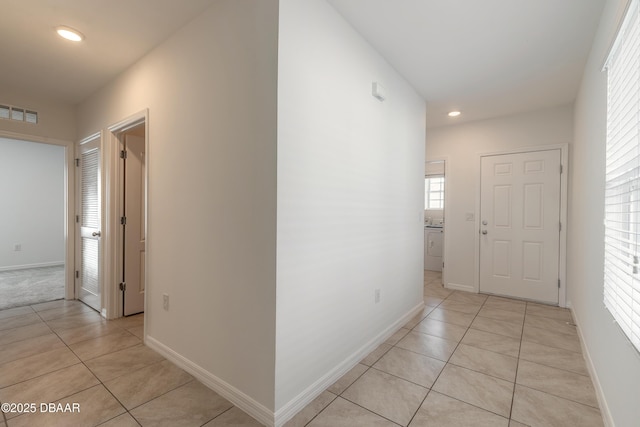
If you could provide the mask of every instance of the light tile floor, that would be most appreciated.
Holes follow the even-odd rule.
[[[79,403],[80,413],[3,413],[0,417],[0,427],[29,426],[111,426],[227,426],[254,427],[262,425],[197,381],[191,376],[142,344],[144,316],[139,315],[107,322],[96,312],[79,302],[59,300],[46,303],[0,311],[0,402],[33,403],[40,409],[40,403]]]
[[[442,287],[440,272],[425,271],[424,299],[426,308],[292,419],[286,427],[430,426],[472,427],[569,426],[603,426],[592,383],[586,368],[575,326],[568,310],[510,299],[448,290]]]
[[[603,426],[592,384],[585,365],[575,327],[567,310],[503,298],[447,290],[442,287],[439,272],[425,272],[424,300],[426,308],[288,422],[285,427],[432,426]],[[95,312],[75,300],[54,302],[0,311],[0,402],[46,402],[79,403],[82,412],[62,414],[43,413],[27,414],[6,413],[0,420],[0,427],[27,426],[228,426],[249,427],[262,425],[141,343],[143,315],[109,321],[104,320]]]

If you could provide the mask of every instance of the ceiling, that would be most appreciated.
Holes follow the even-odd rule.
[[[429,127],[487,118],[574,102],[587,57],[605,0],[328,0],[412,85],[427,101],[427,120]],[[72,104],[80,102],[110,81],[150,50],[206,9],[214,0],[5,0],[0,17],[0,91],[7,86],[28,93]],[[55,36],[54,28],[63,24],[78,29],[87,37],[83,43],[73,44]],[[463,114],[457,119],[447,118],[446,112],[459,108]]]
[[[398,70],[427,101],[427,123],[430,127],[500,116],[571,103],[575,100],[588,54],[594,37],[605,0],[332,0],[328,0],[360,34]],[[449,118],[446,113],[455,109],[462,111],[462,115],[455,119]]]
[[[6,85],[23,92],[66,103],[75,104],[83,100],[110,81],[149,51],[207,8],[215,0],[3,0],[0,15],[0,93]],[[56,36],[55,27],[60,25],[70,26],[84,34],[85,40],[77,45]]]

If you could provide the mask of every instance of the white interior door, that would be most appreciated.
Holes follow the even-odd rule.
[[[516,297],[557,304],[559,295],[559,263],[561,163],[560,149],[481,157],[480,292]]]
[[[124,316],[144,312],[145,272],[145,213],[144,206],[145,184],[145,138],[133,135],[125,135],[124,181],[124,215],[126,219],[124,227],[124,281],[126,285],[124,293]]]
[[[101,179],[101,163],[100,140],[96,139],[79,146],[78,166],[78,214],[77,218],[78,238],[76,255],[78,268],[77,281],[79,299],[100,312],[101,308]]]

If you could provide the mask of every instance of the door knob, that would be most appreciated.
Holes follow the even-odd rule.
[[[485,219],[484,221],[483,219],[482,224],[486,226],[488,223]]]
[[[101,236],[101,232],[99,231],[95,232],[93,232],[92,235],[94,237],[99,237]]]
[[[488,233],[487,230],[482,230],[482,234],[485,235]]]

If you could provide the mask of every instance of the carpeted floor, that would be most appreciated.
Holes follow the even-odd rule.
[[[29,305],[64,298],[65,287],[64,284],[64,265],[58,266],[44,267],[20,270],[0,271],[0,310],[9,308]]]

